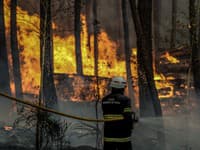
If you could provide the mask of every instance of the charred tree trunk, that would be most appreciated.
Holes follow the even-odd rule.
[[[159,0],[154,0],[153,3],[153,48],[154,54],[153,54],[155,62],[154,61],[155,65],[156,72],[158,72],[159,60],[157,56],[156,58],[156,54],[159,52],[160,44],[160,16],[161,10],[160,12],[161,6],[161,1]]]
[[[175,48],[176,44],[176,23],[177,9],[177,0],[172,0],[172,21],[171,36],[170,47],[171,49]]]
[[[141,50],[144,51],[141,55],[143,56],[139,58],[143,58],[139,62],[144,64],[143,66],[146,76],[146,80],[148,83],[148,91],[144,91],[148,93],[146,96],[146,101],[149,97],[149,99],[153,105],[155,116],[161,116],[162,114],[162,112],[160,102],[158,98],[158,94],[155,85],[152,61],[153,63],[152,56],[152,0],[140,0],[138,5],[140,18],[144,33],[145,42],[144,47],[145,49]],[[144,90],[145,90],[145,86],[144,85]]]
[[[128,22],[127,7],[127,0],[122,0],[122,14],[123,18],[124,34],[124,42],[125,56],[126,68],[126,72],[128,84],[128,89],[129,95],[132,101],[132,107],[136,106],[134,105],[135,101],[133,89],[133,83],[131,69],[131,52],[129,38],[129,26]]]
[[[94,74],[96,78],[96,87],[97,85],[96,92],[96,102],[95,107],[96,119],[98,119],[99,118],[98,113],[98,103],[100,98],[99,87],[99,79],[98,74],[99,76],[98,70],[99,72],[98,67],[98,60],[99,56],[98,45],[98,27],[97,10],[97,0],[93,0],[93,19],[94,35]],[[100,139],[98,131],[99,133],[99,125],[97,122],[96,126],[97,130],[96,128],[96,148],[99,149],[100,147]]]
[[[198,40],[200,41],[197,37],[197,22],[196,13],[197,15],[196,7],[195,2],[196,4],[196,0],[190,0],[189,7],[190,26],[189,30],[190,32],[190,43],[192,50],[192,67],[193,73],[194,85],[197,96],[200,97],[200,78],[199,80],[200,72],[200,47],[198,41]]]
[[[95,77],[96,76],[98,76],[98,27],[97,12],[97,1],[95,0],[93,2],[93,19],[94,33],[94,67],[95,65],[94,70]]]
[[[0,88],[1,92],[8,94],[11,94],[10,85],[9,71],[8,62],[8,57],[6,45],[5,27],[4,12],[4,1],[2,0],[0,2],[0,70],[1,74],[0,79]]]
[[[92,32],[92,28],[90,20],[91,20],[92,4],[93,1],[91,0],[87,0],[86,3],[86,9],[85,7],[86,11],[86,15],[87,29],[87,45],[90,51],[91,51],[91,42],[90,44]]]
[[[134,21],[136,34],[137,36],[137,46],[138,52],[137,50],[138,71],[139,92],[140,106],[140,115],[144,117],[153,116],[161,116],[162,114],[160,103],[155,85],[153,72],[152,59],[152,15],[151,17],[152,11],[152,0],[142,0],[138,1],[138,5],[139,11],[137,9],[136,0],[129,0],[131,5],[132,16]]]
[[[75,36],[75,44],[76,60],[77,70],[77,74],[82,75],[83,73],[82,64],[82,60],[81,45],[81,19],[80,17],[81,13],[81,0],[75,0],[74,11],[75,11],[74,26],[75,34],[74,32]]]
[[[51,0],[41,0],[40,15],[41,20],[40,21],[40,36],[41,46],[40,44],[41,52],[41,74],[42,72],[41,78],[42,82],[41,83],[41,91],[42,99],[47,107],[51,107],[55,104],[57,103],[56,89],[55,88],[53,74],[53,50],[52,31],[51,12]]]
[[[41,80],[40,87],[39,106],[43,102],[45,106],[49,108],[53,108],[57,101],[56,89],[55,88],[53,74],[53,48],[52,31],[51,10],[51,0],[40,0],[40,52]],[[44,137],[45,134],[42,125],[41,121],[43,120],[47,120],[47,115],[42,115],[40,110],[38,110],[37,116],[36,137],[36,149],[39,150],[43,147],[42,146],[43,142],[49,137]]]
[[[11,24],[11,49],[13,65],[13,70],[14,78],[15,88],[16,98],[22,99],[23,98],[22,89],[21,77],[20,66],[20,58],[18,46],[17,33],[17,23],[16,18],[17,20],[16,14],[17,0],[11,0],[11,20],[10,18]],[[22,107],[21,109],[18,105],[16,110],[21,111]]]
[[[143,117],[150,116],[155,116],[154,108],[153,103],[153,96],[150,89],[149,84],[151,82],[148,78],[149,76],[153,77],[152,75],[153,71],[152,66],[152,50],[151,31],[151,0],[142,0],[138,2],[138,7],[139,15],[143,29],[142,29],[144,34],[143,37],[145,41],[144,45],[143,45],[141,50],[138,50],[138,60],[139,68],[138,66],[139,72],[139,80],[140,86],[139,84],[140,96],[140,100],[141,104],[140,106],[141,116],[145,116]],[[142,79],[142,75],[143,77],[145,75],[146,80]],[[149,61],[150,63],[149,65],[148,63]],[[149,73],[146,72],[149,71]]]
[[[5,29],[4,12],[4,1],[2,0],[0,2],[0,92],[3,93],[10,95],[11,94],[10,85],[9,69],[8,64],[8,57],[6,45]],[[0,97],[0,104],[1,108],[0,112],[4,115],[1,115],[0,119],[7,119],[9,117],[8,115],[10,112],[11,107],[12,109],[12,105],[11,101],[8,100],[3,98],[4,97]]]
[[[200,26],[198,29],[198,50],[196,52],[192,52],[195,54],[192,54],[198,58],[193,58],[194,62],[193,60],[193,65],[191,65],[195,67],[195,69],[193,69],[195,73],[194,72],[194,77],[193,77],[195,82],[194,85],[196,92],[196,93],[198,97],[199,100],[200,96],[200,78],[199,80],[200,72]],[[199,11],[199,17],[198,15],[199,22],[199,26],[200,24],[200,13]],[[199,8],[200,6],[196,6]]]

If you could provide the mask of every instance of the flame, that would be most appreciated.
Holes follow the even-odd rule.
[[[99,76],[106,77],[110,77],[114,75],[120,75],[125,76],[125,63],[126,62],[117,60],[117,56],[116,51],[118,47],[116,43],[111,40],[105,31],[101,30],[98,36],[98,38],[99,44],[98,42],[99,48],[98,46],[99,51],[98,70]],[[59,36],[54,36],[54,60],[55,58],[54,64],[55,72],[58,73],[76,73],[75,53],[74,46],[75,44],[73,35],[71,35],[62,40]],[[87,34],[86,18],[82,14],[81,18],[82,22],[82,27],[83,29],[81,33],[81,43],[82,57],[83,69],[84,75],[94,75],[94,44],[93,46],[94,39],[94,35],[91,36],[91,41],[88,41]],[[91,44],[91,51],[88,46],[88,42],[92,43]]]
[[[38,14],[30,15],[27,11],[23,10],[19,7],[17,7],[17,27],[18,41],[20,53],[20,58],[22,81],[22,87],[24,93],[29,93],[38,94],[40,85],[40,42],[39,35],[40,19]],[[126,78],[125,62],[123,58],[117,59],[117,50],[119,49],[119,45],[111,39],[105,31],[101,29],[98,35],[98,47],[99,51],[98,64],[98,73],[100,77],[104,77],[109,78],[113,76],[123,76]],[[54,58],[54,73],[76,74],[76,68],[75,45],[75,39],[73,34],[65,37],[61,37],[58,35],[53,34]],[[84,75],[94,76],[94,35],[91,35],[90,41],[88,41],[87,25],[85,16],[81,15],[82,24],[81,39],[81,49],[82,55],[83,71]],[[85,89],[85,83],[84,79],[80,77],[76,77],[76,80],[73,81],[72,85],[75,92],[71,94],[71,100],[76,101],[82,99],[86,99],[90,100],[94,98],[95,94],[92,95],[82,94]],[[160,74],[155,74],[156,88],[161,89],[164,87],[169,87],[173,92],[173,85],[169,83],[167,78]],[[133,47],[131,57],[131,66],[134,83],[137,81],[137,62],[136,60],[137,52],[136,48]],[[5,0],[5,15],[6,29],[10,29],[10,13],[9,0]],[[105,81],[101,81],[99,87],[99,93],[101,96],[106,92],[102,89],[106,89],[107,82]],[[91,79],[94,81],[91,83],[87,83],[89,91],[93,91],[98,88],[95,83],[95,79]],[[180,62],[175,58],[166,53],[164,57],[166,57],[170,62],[175,63]],[[53,30],[57,28],[57,24],[52,23]],[[166,96],[173,96],[173,93],[171,93]],[[91,47],[89,49],[88,44],[90,42]],[[137,92],[139,90],[133,89]],[[63,91],[67,93],[70,91]],[[82,95],[82,98],[79,96]],[[160,98],[163,96],[159,96]]]
[[[39,36],[39,28],[40,20],[37,14],[32,15],[28,14],[28,12],[23,10],[19,7],[17,7],[17,17],[18,35],[18,39],[20,52],[21,70],[22,78],[23,92],[28,92],[38,94],[38,92],[40,81],[40,62],[39,55],[40,57]],[[125,76],[125,62],[117,59],[116,49],[118,49],[118,45],[110,39],[108,35],[105,31],[101,30],[98,35],[99,55],[98,66],[99,76],[106,77],[111,77],[115,75]],[[58,35],[53,35],[54,55],[54,72],[57,73],[76,74],[75,51],[74,45],[75,45],[74,35],[71,35],[64,38],[59,37]],[[83,29],[81,35],[81,39],[83,39],[81,42],[83,67],[84,75],[94,75],[94,45],[93,47],[94,35],[91,36],[91,50],[88,49],[86,18],[82,14],[81,18],[82,18]],[[6,19],[6,27],[10,29],[9,20],[10,16],[9,12],[10,10],[9,5],[9,1],[6,0],[5,13]],[[55,30],[56,26],[53,22],[53,27]]]
[[[170,55],[169,52],[167,52],[162,56],[160,57],[162,58],[166,58],[170,63],[174,64],[181,63],[179,62],[181,61],[176,58]]]
[[[159,93],[159,97],[160,99],[162,98],[166,98],[173,97],[174,95],[174,85],[168,81],[174,79],[174,77],[166,77],[162,74],[154,73],[154,79],[156,84],[156,88],[157,88]]]
[[[57,73],[63,73],[72,74],[76,73],[76,64],[75,59],[74,42],[75,44],[74,38],[71,34],[70,36],[63,39],[58,36],[54,36],[53,38],[54,46],[54,72]]]
[[[174,84],[169,81],[176,79],[172,76],[166,77],[161,73],[157,73],[155,68],[155,63],[154,65],[154,78],[156,85],[157,91],[158,89],[159,97],[160,99],[164,98],[168,98],[173,97],[175,96],[174,91],[175,91],[174,88]],[[165,61],[164,63],[170,63],[174,64],[181,63],[179,62],[181,61],[176,58],[170,55],[169,52],[166,52],[165,54],[160,57],[161,58],[165,58],[168,62]],[[164,62],[159,62],[162,63]]]
[[[6,131],[10,131],[13,130],[13,127],[9,126],[4,126],[4,130]]]
[[[18,31],[17,29],[18,39],[18,45],[20,53],[21,72],[22,80],[22,84],[23,92],[38,93],[38,89],[40,81],[40,69],[38,63],[39,65],[39,35],[37,31],[38,31],[39,27],[39,20],[37,15],[30,16],[27,12],[22,10],[21,8],[17,7],[17,25]],[[6,30],[10,30],[10,0],[4,0],[4,4],[5,20]]]
[[[17,94],[15,92],[15,86],[14,82],[11,82],[10,85],[12,95],[13,95]]]
[[[165,77],[163,74],[154,72],[154,78],[156,85],[157,90],[158,88],[159,94],[159,98],[167,98],[174,97],[176,93],[175,94],[174,84],[170,82],[170,80],[174,80],[175,78],[173,76]],[[166,52],[165,54],[160,57],[160,58],[164,58],[169,62],[163,62],[165,63],[169,63],[174,64],[181,63],[179,62],[181,61],[176,58],[170,55],[169,52]],[[160,63],[162,63],[161,61]],[[155,72],[155,69],[154,70]]]

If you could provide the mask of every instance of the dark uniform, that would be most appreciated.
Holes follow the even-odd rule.
[[[104,119],[107,120],[104,124],[104,150],[130,150],[132,149],[131,142],[132,122],[133,123],[131,111],[130,99],[127,97],[123,95],[123,92],[119,93],[120,92],[113,92],[107,96],[103,98],[102,103],[102,107],[103,111]],[[120,119],[117,121],[110,121],[108,120],[113,120],[111,119]]]

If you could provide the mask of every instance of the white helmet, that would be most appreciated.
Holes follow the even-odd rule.
[[[122,89],[120,88],[125,88],[126,86],[126,80],[122,77],[118,76],[120,77],[113,77],[111,83],[110,82],[110,87],[115,88]]]

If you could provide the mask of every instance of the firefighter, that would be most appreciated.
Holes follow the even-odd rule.
[[[122,78],[124,77],[113,77],[111,81],[110,86],[112,89],[111,93],[103,98],[102,101],[102,108],[105,121],[104,126],[104,150],[130,150],[132,149],[131,140],[131,134],[133,126],[133,121],[130,100],[127,96],[124,96],[124,91],[126,87],[126,81]],[[114,122],[113,119],[117,119]]]

